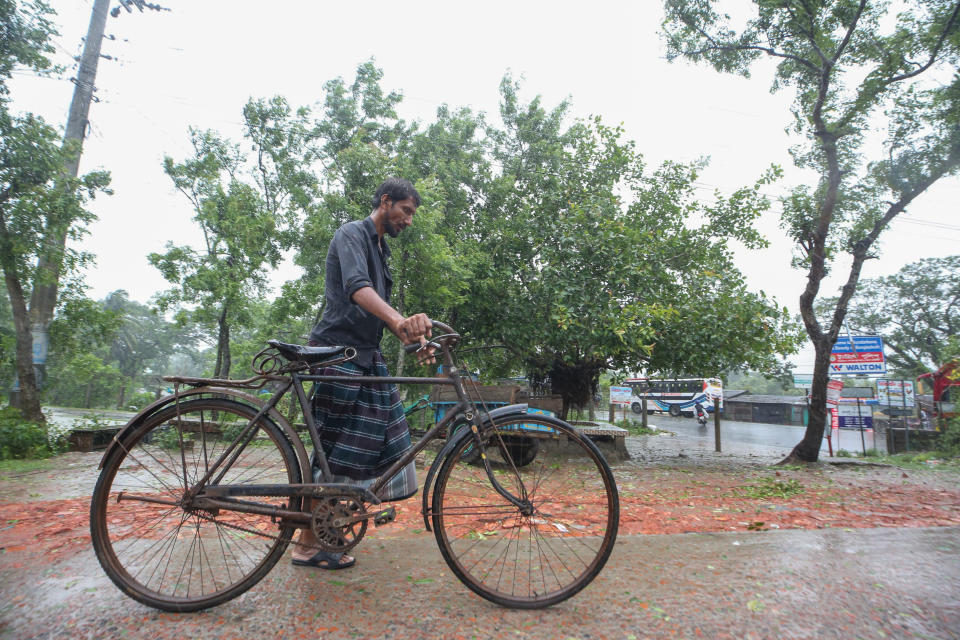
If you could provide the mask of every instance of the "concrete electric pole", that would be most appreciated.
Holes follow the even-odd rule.
[[[95,0],[76,78],[72,79],[75,85],[64,136],[64,146],[75,146],[75,153],[64,163],[63,176],[68,179],[77,177],[84,138],[88,129],[90,105],[94,98],[95,82],[110,0]],[[48,330],[56,305],[59,279],[62,274],[62,255],[65,248],[69,225],[51,225],[45,231],[46,250],[39,256],[37,267],[38,274],[32,291],[29,310],[33,334],[33,360],[39,388],[42,383],[49,342]],[[131,5],[142,12],[146,8],[160,11],[166,8],[139,0],[119,0],[121,7],[132,13]],[[114,17],[119,15],[119,6],[111,12]]]

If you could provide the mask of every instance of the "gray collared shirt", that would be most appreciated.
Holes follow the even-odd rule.
[[[352,301],[352,295],[361,288],[372,287],[382,299],[389,303],[393,283],[389,268],[390,251],[386,242],[379,237],[372,219],[368,217],[363,220],[350,222],[338,229],[331,242],[326,259],[325,300],[322,318],[310,335],[310,339],[321,345],[336,345],[353,346],[358,349],[357,364],[369,369],[373,352],[378,349],[383,335],[384,323],[374,315],[366,311]]]

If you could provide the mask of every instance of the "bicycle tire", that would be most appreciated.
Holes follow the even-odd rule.
[[[432,525],[441,553],[454,574],[471,590],[486,599],[503,606],[528,609],[546,607],[573,596],[591,582],[608,560],[616,539],[619,517],[619,498],[613,474],[596,445],[565,422],[544,416],[528,415],[499,418],[483,432],[488,443],[485,453],[498,481],[515,496],[523,485],[527,490],[534,510],[527,516],[493,489],[484,467],[464,461],[460,455],[474,445],[473,438],[464,438],[444,460],[438,475],[432,500]],[[522,427],[525,436],[538,439],[537,457],[523,468],[510,458],[510,445],[497,445],[507,437],[514,437]]]
[[[283,554],[295,530],[272,522],[270,517],[232,511],[190,510],[168,503],[181,498],[185,489],[233,442],[234,437],[217,438],[213,430],[239,433],[256,415],[256,410],[242,403],[221,398],[200,398],[170,405],[149,416],[121,440],[104,463],[91,500],[91,536],[95,553],[107,575],[125,594],[146,605],[166,611],[189,612],[215,606],[240,595],[264,577]],[[301,482],[302,475],[298,460],[284,432],[267,416],[259,418],[254,436],[219,483],[224,484],[273,484]],[[300,510],[301,498],[259,497],[243,499]],[[143,500],[153,498],[168,500],[167,505]]]

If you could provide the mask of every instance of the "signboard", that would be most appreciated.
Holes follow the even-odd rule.
[[[878,400],[880,405],[887,405],[895,407],[915,407],[915,397],[914,382],[909,380],[889,380],[881,379],[877,380]]]
[[[837,406],[838,421],[838,425],[840,429],[852,428],[857,429],[861,427],[868,429],[873,429],[873,423],[872,410],[863,404],[858,408],[857,404],[842,403]]]
[[[913,416],[915,412],[914,408],[910,407],[903,407],[892,406],[888,407],[882,407],[881,410],[883,413],[889,415],[893,417],[900,416]]]
[[[610,386],[610,401],[612,404],[625,405],[631,405],[632,391],[631,387],[620,387]]]
[[[793,374],[793,384],[794,388],[805,389],[809,389],[812,385],[813,374]]]
[[[874,398],[874,391],[872,387],[845,387],[842,390],[842,398]]]
[[[839,375],[886,374],[886,368],[882,338],[878,336],[854,336],[850,337],[839,337],[832,350],[830,358],[830,375]]]
[[[843,386],[843,380],[828,380],[826,403],[829,405],[836,405],[838,404]]]

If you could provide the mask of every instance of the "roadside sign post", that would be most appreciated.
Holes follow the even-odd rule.
[[[910,450],[909,433],[909,425],[907,416],[904,410],[903,421],[905,432],[905,443],[906,451],[909,452]],[[906,391],[904,388],[904,391],[901,395],[901,408],[906,410]],[[905,382],[902,379],[900,382],[902,389]]]
[[[833,405],[828,408],[831,417],[830,432],[832,434],[833,429],[837,427],[837,450],[839,451],[840,447],[839,438],[840,433],[838,416],[837,411],[841,391],[843,387],[843,382],[838,379],[832,379],[828,381],[827,390],[826,405]],[[832,447],[828,440],[828,446],[831,450],[832,457]]]
[[[842,392],[843,396],[847,398],[855,398],[857,402],[857,422],[861,437],[862,451],[866,454],[864,429],[865,425],[865,420],[862,414],[861,405],[861,398],[874,398],[874,392],[872,387],[843,387]]]
[[[905,450],[910,452],[909,417],[915,414],[915,393],[913,381],[904,380],[880,379],[877,383],[881,403],[886,405],[884,412],[891,418],[889,422],[892,426],[894,416],[902,417],[905,436]],[[893,434],[892,429],[889,433],[890,441],[893,444]]]
[[[714,412],[715,434],[715,452],[721,452],[721,440],[720,417],[720,399],[716,397],[714,399]]]

